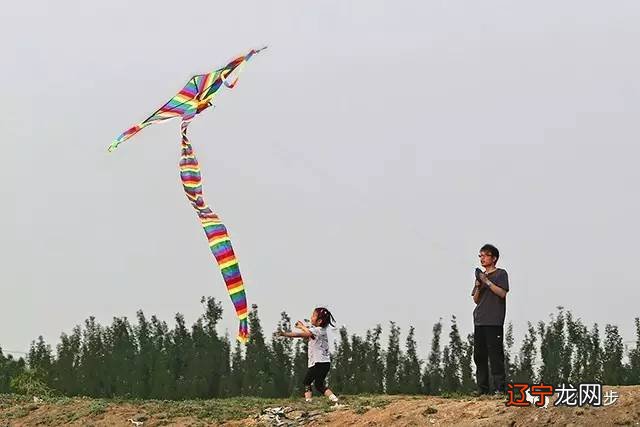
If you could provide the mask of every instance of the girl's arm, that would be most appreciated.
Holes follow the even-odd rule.
[[[282,336],[292,338],[308,338],[312,336],[311,332],[307,329],[307,331],[297,332],[289,332],[281,331],[279,332],[280,336]]]
[[[315,338],[314,334],[312,333],[310,329],[308,329],[306,325],[303,323],[299,321],[297,321],[295,325],[295,327],[302,330],[304,332],[302,333],[309,334],[304,336],[308,337]]]
[[[299,321],[298,320],[294,326],[302,331],[300,332],[285,332],[283,331],[279,332],[280,337],[281,336],[293,338],[314,338],[314,337],[313,333],[301,322]]]

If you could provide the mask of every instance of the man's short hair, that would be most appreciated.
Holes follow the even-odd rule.
[[[496,263],[499,258],[499,251],[494,245],[488,244],[484,244],[480,250],[480,252],[488,252],[491,256],[495,257],[496,261]]]

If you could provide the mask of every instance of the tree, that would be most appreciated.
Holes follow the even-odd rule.
[[[245,375],[244,361],[241,343],[237,340],[232,357],[231,367],[230,388],[230,396],[239,396],[244,394],[243,383]]]
[[[605,384],[610,385],[619,385],[624,383],[624,371],[622,362],[624,346],[623,345],[623,341],[618,331],[618,327],[613,325],[607,324],[605,327],[605,336],[603,356],[603,379]]]
[[[80,389],[82,394],[93,397],[101,397],[106,396],[105,363],[105,348],[103,340],[103,330],[101,326],[95,322],[95,318],[92,316],[85,321],[85,327],[83,331],[83,335],[78,379],[81,385]]]
[[[282,312],[281,317],[271,341],[271,348],[273,356],[273,366],[275,395],[279,397],[287,397],[292,395],[292,376],[293,360],[292,356],[293,344],[291,339],[280,336],[279,332],[291,332],[291,320],[286,312]]]
[[[152,352],[150,359],[151,369],[151,374],[150,397],[158,399],[162,398],[167,399],[174,395],[175,383],[172,373],[169,355],[172,348],[171,334],[166,323],[159,320],[155,315],[151,317],[151,324],[150,328]]]
[[[290,340],[274,335],[268,342],[263,333],[256,305],[249,314],[251,333],[246,349],[238,342],[233,350],[228,335],[220,336],[216,328],[222,316],[222,305],[214,299],[202,297],[204,313],[188,328],[181,313],[175,316],[175,327],[171,330],[153,315],[148,321],[141,310],[137,312],[137,324],[133,328],[126,318],[114,318],[110,326],[104,328],[91,317],[67,334],[62,332],[55,354],[41,336],[32,342],[26,359],[16,359],[0,351],[0,393],[16,392],[47,396],[56,393],[97,397],[129,396],[135,398],[178,399],[203,398],[244,395],[266,397],[283,397],[302,394],[303,379],[307,371],[307,339]],[[340,393],[439,394],[443,392],[469,392],[475,387],[472,368],[473,334],[462,340],[455,316],[452,316],[448,345],[441,350],[442,320],[434,324],[430,350],[423,370],[413,327],[409,328],[404,347],[400,347],[400,328],[392,321],[386,352],[381,345],[382,326],[378,325],[363,336],[351,334],[343,327],[335,344],[329,381],[332,389]],[[512,382],[559,384],[564,383],[602,383],[613,385],[640,383],[640,318],[635,318],[636,346],[629,351],[624,345],[617,326],[606,325],[603,343],[596,323],[590,330],[569,312],[558,306],[559,314],[551,316],[549,323],[528,324],[527,332],[517,355],[512,356],[513,326],[509,322],[505,335],[505,356],[507,379]],[[283,312],[277,327],[278,331],[291,329],[291,319]],[[536,371],[538,350],[541,356],[537,376]],[[628,350],[628,361],[622,361]]]
[[[636,339],[635,348],[629,352],[629,362],[627,380],[627,384],[640,384],[640,318],[636,317],[635,319],[636,335]]]
[[[37,341],[32,342],[27,358],[27,360],[29,367],[34,373],[35,377],[47,385],[50,385],[52,381],[52,354],[51,347],[46,344],[42,336],[39,336]]]
[[[401,365],[399,371],[399,388],[401,393],[406,394],[418,394],[422,391],[421,382],[421,368],[422,362],[419,358],[417,352],[417,344],[415,340],[415,328],[411,325],[406,340],[406,351],[404,356],[401,361]]]
[[[452,316],[452,322],[449,337],[449,345],[445,347],[443,354],[443,371],[445,391],[452,392],[457,392],[461,390],[461,376],[460,357],[463,353],[463,348],[462,343],[457,326],[455,316]]]
[[[384,362],[382,358],[382,350],[380,340],[382,332],[382,327],[378,323],[373,331],[367,331],[366,340],[365,340],[367,351],[365,358],[365,362],[366,368],[363,374],[364,378],[364,390],[368,393],[379,394],[383,393],[384,387]]]
[[[560,384],[568,381],[570,374],[570,358],[566,357],[568,352],[566,348],[564,329],[565,320],[563,307],[558,307],[559,314],[555,317],[552,315],[548,327],[543,322],[539,322],[538,331],[541,340],[540,351],[541,351],[542,365],[540,369],[540,380],[545,383],[550,384]]]
[[[339,331],[340,338],[335,350],[335,356],[332,364],[331,375],[332,390],[339,393],[353,393],[353,374],[351,371],[351,357],[352,351],[348,333],[345,327],[341,327]],[[300,354],[298,345],[296,345],[296,355],[294,365],[294,370],[298,373],[295,375],[297,382],[301,383],[307,368],[306,350],[304,355]]]
[[[423,387],[424,393],[431,395],[437,395],[442,391],[443,381],[443,375],[441,367],[442,357],[440,347],[440,338],[442,330],[442,324],[440,319],[433,327],[432,332],[431,350],[428,359],[423,376]]]
[[[201,302],[206,310],[192,327],[193,359],[189,361],[188,377],[190,384],[191,393],[192,397],[205,398],[220,397],[223,392],[222,387],[230,373],[230,352],[229,343],[218,336],[217,325],[222,317],[222,305],[213,298],[202,297]]]
[[[467,334],[467,341],[463,343],[463,353],[460,358],[461,380],[461,389],[463,392],[470,393],[476,388],[476,384],[474,378],[472,363],[473,357],[473,334]]]
[[[52,386],[61,392],[66,395],[78,395],[81,391],[78,375],[80,361],[81,339],[81,327],[77,326],[73,329],[73,333],[69,336],[64,333],[61,334],[61,341],[57,348],[57,357],[52,368],[53,370],[53,379]]]
[[[182,399],[190,397],[190,386],[187,371],[189,364],[193,359],[193,347],[191,335],[185,324],[184,316],[179,313],[174,316],[176,324],[170,334],[171,339],[168,350],[169,364],[170,374],[173,380],[170,395],[172,399]]]
[[[18,377],[25,372],[25,361],[21,358],[15,360],[11,354],[4,356],[1,347],[0,349],[0,393],[8,393],[12,392],[11,383],[13,379]]]
[[[368,343],[360,337],[355,334],[351,335],[351,350],[352,348],[349,372],[353,373],[350,393],[357,394],[368,392],[366,390],[366,372],[368,368],[366,363],[367,359],[367,355],[369,352]]]
[[[400,339],[400,329],[394,322],[390,322],[390,333],[386,358],[385,383],[385,390],[387,394],[396,394],[400,392],[399,381],[399,375],[400,361],[402,357],[399,341]]]
[[[210,380],[217,376],[217,383],[219,383],[219,376],[215,373],[216,368],[211,364],[213,355],[209,348],[210,346],[207,335],[204,330],[202,317],[193,324],[191,332],[192,342],[192,357],[188,362],[186,369],[186,380],[188,391],[185,397],[198,398],[206,398],[211,396],[214,391],[210,389],[209,384]],[[215,390],[216,394],[219,390]]]
[[[591,383],[598,383],[602,382],[602,350],[600,342],[600,338],[598,325],[594,324],[588,337],[585,341],[586,343],[588,356],[586,364],[582,370],[581,381]]]
[[[567,337],[567,345],[573,349],[573,357],[570,376],[566,379],[572,384],[581,383],[584,375],[584,370],[586,366],[589,355],[589,338],[587,329],[582,323],[580,319],[573,319],[572,314],[568,312],[566,321]]]
[[[132,328],[130,324],[126,318],[114,318],[111,326],[105,330],[105,365],[103,369],[106,371],[106,397],[119,396],[132,396],[135,389],[136,376],[137,346]]]
[[[304,392],[303,387],[303,381],[307,371],[308,363],[307,350],[308,352],[308,341],[305,339],[297,339],[295,343],[295,348],[293,360],[292,389],[292,395],[299,396]],[[334,371],[332,371],[331,378],[332,384],[335,384],[336,379]],[[332,385],[332,387],[338,391],[338,389]]]
[[[231,396],[230,391],[231,391],[232,375],[231,360],[232,356],[231,351],[231,343],[228,334],[226,334],[222,340],[222,357],[225,359],[224,372],[220,379],[220,397],[227,397]]]
[[[455,357],[452,356],[450,351],[449,346],[445,346],[443,352],[443,389],[442,391],[451,393],[459,391],[460,387],[460,381],[458,371],[458,367],[455,362]]]
[[[146,399],[150,397],[152,393],[154,365],[157,355],[152,336],[152,326],[146,319],[142,310],[138,310],[136,314],[138,321],[138,325],[134,328],[134,332],[138,345],[138,355],[135,365],[136,372],[135,391],[135,395]]]
[[[536,382],[537,378],[534,371],[536,356],[536,347],[537,337],[535,329],[531,322],[527,322],[528,328],[527,335],[525,335],[519,354],[515,361],[516,366],[513,381],[523,383],[532,383]]]
[[[516,367],[515,361],[512,355],[512,349],[514,344],[513,329],[513,324],[509,321],[505,335],[505,354],[504,354],[506,381],[511,382],[515,375]]]
[[[251,333],[246,347],[245,368],[243,383],[243,390],[246,395],[264,397],[271,397],[275,395],[275,391],[273,381],[273,374],[271,369],[273,357],[269,349],[266,344],[263,332],[258,315],[258,306],[254,304],[248,316],[250,329]]]
[[[471,335],[467,337],[467,341],[463,343],[458,329],[456,316],[454,314],[451,321],[450,344],[451,351],[450,356],[452,364],[459,369],[460,387],[460,391],[465,392],[470,392],[474,389],[475,385],[473,378],[473,370],[472,366],[473,352],[473,336]]]

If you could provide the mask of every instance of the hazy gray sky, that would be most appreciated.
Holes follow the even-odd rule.
[[[640,4],[636,1],[390,1],[368,0],[214,2],[122,1],[41,1],[6,3],[0,18],[2,167],[0,171],[0,258],[0,346],[22,351],[41,333],[50,343],[92,314],[105,324],[114,316],[134,317],[137,308],[173,323],[174,312],[184,313],[189,324],[201,314],[200,295],[211,295],[222,301],[225,311],[223,325],[234,336],[238,325],[222,280],[194,212],[183,195],[178,175],[179,121],[148,128],[110,155],[105,150],[114,137],[167,101],[194,73],[208,72],[248,49],[268,44],[270,48],[249,62],[236,89],[219,96],[216,110],[208,110],[191,125],[189,134],[203,166],[205,197],[228,225],[246,284],[249,302],[259,304],[264,327],[270,332],[283,309],[296,319],[306,317],[315,304],[329,304],[339,322],[358,332],[393,319],[404,329],[415,324],[425,354],[432,325],[441,317],[458,316],[463,333],[471,332],[473,303],[469,295],[479,246],[488,241],[498,246],[511,281],[507,315],[520,337],[528,320],[542,320],[562,304],[588,323],[618,323],[627,341],[633,339],[633,318],[638,315],[638,217],[640,76]]]

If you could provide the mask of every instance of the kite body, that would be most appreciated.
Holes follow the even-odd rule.
[[[236,58],[224,67],[207,74],[194,75],[183,88],[171,99],[145,120],[129,128],[115,139],[109,147],[110,152],[114,150],[121,144],[149,125],[175,118],[180,118],[184,121],[190,121],[197,114],[212,105],[213,100],[217,92],[223,85],[231,89],[237,84],[238,79],[237,74],[234,81],[230,83],[227,78],[233,73],[239,74],[252,56],[267,48],[266,47],[256,50],[251,50],[247,55]]]
[[[201,171],[193,149],[187,136],[188,125],[195,116],[210,106],[217,92],[223,85],[229,88],[235,87],[238,77],[230,83],[227,78],[235,71],[237,75],[251,57],[265,48],[250,51],[247,55],[236,58],[224,67],[210,73],[193,76],[183,88],[170,100],[142,122],[133,126],[117,137],[109,147],[110,152],[114,150],[121,144],[149,125],[173,118],[181,118],[182,141],[181,145],[180,176],[185,194],[196,212],[209,242],[210,249],[218,264],[240,323],[237,339],[245,343],[248,338],[247,305],[246,295],[240,271],[227,230],[217,214],[208,206],[203,197]]]

